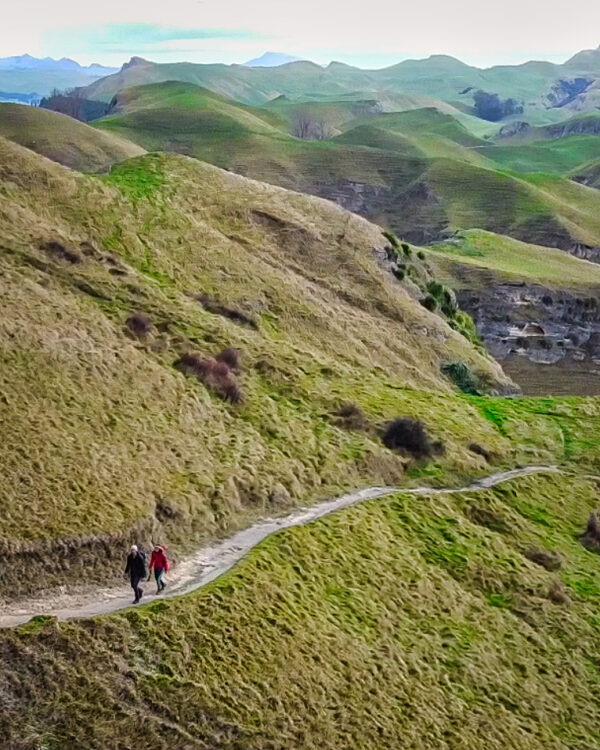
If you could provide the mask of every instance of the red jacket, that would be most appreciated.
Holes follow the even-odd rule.
[[[149,571],[153,568],[156,570],[161,570],[168,571],[169,567],[168,561],[165,553],[163,548],[159,548],[158,550],[153,550],[151,556],[149,566]]]

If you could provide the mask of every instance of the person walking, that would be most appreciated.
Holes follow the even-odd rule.
[[[139,585],[146,575],[146,568],[145,557],[138,549],[137,545],[133,544],[128,555],[124,575],[129,577],[135,595],[134,604],[138,603],[143,595],[143,590]]]
[[[152,571],[153,569],[157,588],[157,594],[161,593],[165,587],[165,583],[163,579],[164,574],[168,571],[169,567],[168,561],[163,547],[159,545],[155,545],[151,555],[148,574],[148,581],[150,580]]]

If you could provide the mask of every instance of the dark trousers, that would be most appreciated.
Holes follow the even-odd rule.
[[[143,591],[139,584],[143,577],[137,576],[131,576],[131,585],[133,589],[135,597],[135,602],[139,601],[143,593]]]
[[[155,567],[154,574],[157,585],[157,590],[161,591],[165,588],[165,584],[163,580],[164,569],[156,569]]]

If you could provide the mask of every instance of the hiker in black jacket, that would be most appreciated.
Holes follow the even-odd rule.
[[[140,582],[146,575],[146,564],[144,554],[139,551],[135,544],[131,546],[131,550],[127,557],[127,561],[125,571],[125,576],[129,575],[130,581],[134,592],[135,598],[133,603],[137,604],[140,600],[143,594],[143,589],[139,586]]]

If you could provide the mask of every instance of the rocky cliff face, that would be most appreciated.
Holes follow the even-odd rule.
[[[549,289],[540,285],[514,282],[491,284],[473,289],[464,289],[458,292],[458,300],[461,307],[471,314],[481,337],[494,357],[503,360],[515,354],[534,362],[548,364],[566,360],[600,362],[600,289],[582,292]]]

